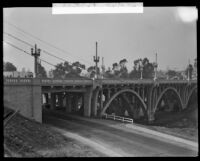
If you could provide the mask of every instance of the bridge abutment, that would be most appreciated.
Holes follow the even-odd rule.
[[[24,85],[22,81],[22,83],[17,85],[11,84],[4,85],[4,105],[14,110],[20,110],[20,112],[19,113],[28,118],[33,119],[36,121],[41,122],[42,122],[42,97],[41,86],[38,81],[37,79],[32,80],[30,79],[23,79],[27,84]],[[17,79],[14,80],[17,81]]]
[[[39,122],[42,122],[42,95],[41,86],[37,85],[33,85],[32,88],[32,97],[33,95],[32,100],[32,107],[33,113],[32,117],[35,118],[33,119]]]

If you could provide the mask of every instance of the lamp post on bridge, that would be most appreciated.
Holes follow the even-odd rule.
[[[190,58],[188,61],[188,72],[187,72],[188,74],[188,78],[187,79],[189,83],[190,79]]]
[[[143,67],[144,67],[142,63],[142,62],[141,60],[139,66],[141,71],[141,75],[140,79],[143,79]]]
[[[95,68],[96,72],[96,78],[98,78],[98,68],[99,56],[97,56],[97,41],[96,44],[96,56],[93,56],[94,61],[96,64]]]
[[[157,60],[157,52],[156,54],[156,62],[152,65],[154,65],[154,74],[155,72],[154,77],[154,81],[158,80],[157,79],[157,69],[158,65]]]
[[[35,78],[39,77],[38,76],[38,58],[40,55],[40,53],[41,49],[38,49],[36,44],[35,43],[35,48],[31,48],[31,55],[34,56],[35,60],[34,66]]]

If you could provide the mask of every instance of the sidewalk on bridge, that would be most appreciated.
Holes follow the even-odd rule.
[[[183,144],[182,146],[183,146],[187,145],[192,147],[193,149],[197,150],[198,148],[198,143],[178,137],[161,132],[156,131],[148,128],[143,125],[135,124],[136,123],[131,124],[127,124],[121,123],[119,128],[118,124],[120,122],[115,122],[112,120],[101,119],[101,121],[101,122],[99,121],[100,119],[94,118],[86,118],[75,115],[66,114],[62,113],[59,114],[70,116],[68,117],[71,117],[76,118],[82,120],[96,123],[104,125],[109,122],[112,124],[108,125],[108,123],[107,125],[108,126],[119,129],[123,128],[125,130],[126,128],[129,132],[130,129],[131,131],[136,130],[140,132],[144,132],[142,133],[146,135],[146,136],[155,138],[156,135],[158,140],[159,139],[165,141],[167,141],[163,139],[166,139],[170,141],[171,143],[175,143],[175,142]],[[133,131],[135,132],[137,131]]]

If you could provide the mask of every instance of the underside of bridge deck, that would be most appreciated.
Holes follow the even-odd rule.
[[[61,87],[42,87],[43,101],[44,108],[49,108],[53,110],[62,110],[62,111],[67,113],[71,113],[87,117],[89,117],[91,112],[91,97],[92,93],[91,91],[91,87],[83,87],[85,88],[77,87],[69,87],[65,88]]]

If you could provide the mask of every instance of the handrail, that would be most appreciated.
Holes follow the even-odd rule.
[[[111,114],[113,115],[105,114],[104,112],[103,117],[104,115],[106,119],[109,118],[114,120],[118,120],[124,122],[128,122],[133,124],[133,119],[128,118],[115,115]]]

